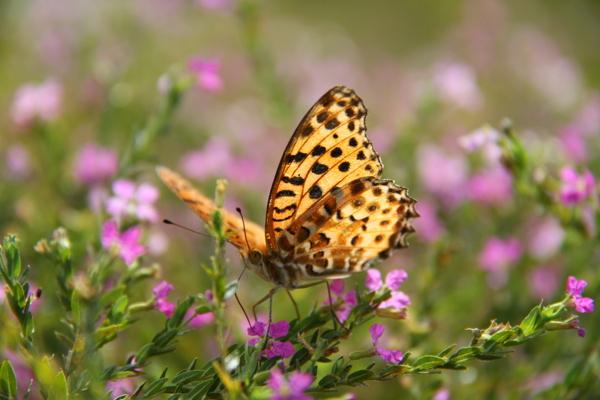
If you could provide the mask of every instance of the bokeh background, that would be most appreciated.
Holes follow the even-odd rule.
[[[541,178],[554,177],[557,183],[549,197],[559,199],[560,170],[567,165],[599,175],[600,91],[600,3],[593,1],[376,1],[134,0],[130,1],[0,1],[0,232],[20,235],[25,260],[32,268],[31,278],[45,290],[35,322],[48,354],[64,354],[53,332],[60,329],[53,294],[54,277],[47,263],[31,249],[60,225],[70,232],[81,271],[89,265],[89,248],[99,249],[100,224],[108,218],[106,202],[117,177],[154,185],[161,190],[160,200],[151,203],[158,215],[202,231],[204,225],[158,181],[153,168],[160,163],[190,176],[205,193],[213,194],[216,177],[229,179],[227,207],[241,206],[246,217],[263,224],[268,192],[284,147],[300,118],[321,95],[336,84],[354,88],[369,109],[368,134],[386,165],[383,176],[409,188],[421,214],[409,247],[377,266],[384,272],[401,267],[410,274],[402,289],[412,298],[408,321],[387,321],[387,346],[420,355],[437,353],[451,344],[468,345],[471,335],[465,328],[486,327],[491,319],[517,324],[536,303],[562,300],[566,278],[571,274],[590,283],[585,293],[594,299],[600,280],[597,273],[599,253],[595,217],[597,197],[573,205],[570,213],[584,216],[584,227],[572,227],[569,217],[553,215],[518,188],[500,162],[498,147],[487,145],[471,153],[474,138],[493,136],[505,117],[511,118]],[[359,398],[484,398],[495,399],[595,398],[599,385],[589,380],[598,374],[598,317],[591,313],[580,318],[588,337],[581,339],[572,331],[544,336],[496,363],[475,362],[467,372],[446,372],[438,376],[412,376],[351,390]],[[164,279],[173,284],[172,301],[211,287],[199,264],[208,260],[213,246],[210,240],[149,220],[144,226],[145,264],[160,264],[156,280],[138,286],[139,301],[150,298],[152,286]],[[183,337],[178,351],[157,361],[145,372],[158,375],[166,365],[181,370],[195,357],[206,360],[216,355],[210,325]],[[140,338],[149,339],[165,320],[150,313],[103,352],[107,362],[122,362]],[[238,292],[247,309],[271,288],[258,278],[245,274]],[[130,158],[133,138],[156,117],[165,127],[136,158]],[[164,115],[168,87],[185,75],[194,81],[179,103]],[[327,297],[321,288],[294,292],[303,313]],[[340,347],[341,354],[371,346],[367,328]],[[291,303],[281,294],[273,311],[276,320],[294,317]],[[236,339],[246,340],[241,313],[234,303],[229,309]],[[92,143],[103,148],[105,159],[90,166],[84,149]],[[230,251],[232,280],[241,272],[241,261]],[[364,274],[345,280],[347,290],[363,286]]]

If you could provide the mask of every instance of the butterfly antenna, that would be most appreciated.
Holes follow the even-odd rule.
[[[163,219],[163,221],[162,221],[164,224],[173,225],[178,227],[196,234],[208,237],[212,237],[212,236],[207,234],[196,231],[186,227],[174,222],[167,219]]]
[[[236,207],[236,210],[239,214],[242,220],[244,235],[245,240],[248,247],[248,251],[252,251],[251,250],[247,236],[245,221],[241,210],[240,207]]]

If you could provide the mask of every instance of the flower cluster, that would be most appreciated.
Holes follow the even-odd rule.
[[[155,299],[154,304],[154,308],[160,312],[164,313],[167,318],[171,318],[176,307],[174,303],[167,301],[166,298],[171,290],[175,287],[166,281],[164,281],[153,288],[153,295]],[[193,328],[198,328],[211,323],[214,321],[214,316],[212,313],[196,314],[193,306],[188,309],[184,318],[186,320],[191,319],[187,325]],[[210,301],[212,301],[212,291],[207,291],[204,296]]]
[[[369,328],[374,345],[374,350],[376,354],[380,355],[383,360],[388,363],[398,363],[402,361],[403,355],[402,351],[396,350],[388,350],[382,347],[379,347],[379,339],[383,334],[386,328],[384,325],[378,324],[374,324]]]
[[[587,285],[587,282],[583,280],[578,280],[574,277],[570,276],[567,281],[567,292],[570,294],[572,307],[574,307],[578,312],[583,313],[588,313],[594,311],[594,300],[590,298],[586,298],[582,297],[582,293],[584,289]]]
[[[330,288],[331,294],[335,295],[337,299],[333,300],[333,307],[336,314],[338,320],[343,323],[345,321],[346,321],[353,307],[357,305],[356,291],[350,291],[344,294],[344,288],[345,286],[343,280],[337,279],[331,282],[329,286]],[[330,305],[329,299],[322,304],[325,305]]]
[[[112,188],[114,195],[106,200],[106,209],[109,214],[119,221],[124,218],[131,217],[137,217],[140,221],[158,222],[159,218],[158,214],[153,204],[159,198],[159,192],[157,188],[152,185],[147,183],[143,183],[137,187],[133,181],[123,179],[119,179],[113,183]]]
[[[589,170],[586,170],[580,175],[573,167],[565,166],[560,171],[561,182],[560,197],[561,202],[568,206],[572,206],[591,196],[594,190],[595,182],[594,177]]]
[[[140,226],[133,226],[122,232],[120,232],[117,222],[114,220],[108,220],[102,225],[101,241],[102,245],[107,251],[114,252],[120,256],[127,265],[131,265],[137,258],[145,253],[146,249],[143,245],[139,243],[142,234]]]
[[[266,347],[261,354],[269,358],[280,356],[285,359],[290,357],[296,352],[291,342],[287,341],[283,342],[275,340],[269,340]],[[248,336],[257,336],[248,342],[248,346],[253,346],[262,342],[262,338],[266,332],[267,324],[258,321],[247,329]],[[287,321],[282,321],[271,324],[269,330],[269,338],[274,339],[280,338],[285,336],[288,334],[290,326]]]
[[[391,290],[391,298],[382,302],[379,306],[380,309],[391,308],[398,310],[410,305],[411,303],[409,296],[403,292],[398,290],[402,283],[407,280],[408,276],[405,270],[393,270],[387,274],[385,280],[385,286]],[[367,278],[364,285],[371,291],[377,291],[384,287],[380,271],[376,269],[369,269],[367,272]]]

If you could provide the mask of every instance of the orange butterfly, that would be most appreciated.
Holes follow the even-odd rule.
[[[407,247],[406,236],[414,230],[409,220],[420,216],[415,209],[416,201],[409,196],[407,189],[396,185],[393,180],[380,180],[383,164],[366,135],[365,119],[367,111],[361,99],[349,88],[337,86],[325,93],[306,114],[295,131],[283,154],[271,188],[266,215],[265,230],[253,222],[246,222],[246,233],[249,245],[245,241],[241,218],[223,209],[226,232],[233,233],[228,240],[238,249],[245,266],[276,287],[270,294],[280,288],[292,289],[302,287],[303,280],[322,280],[326,278],[343,278],[371,267],[375,260],[388,258],[396,248]],[[183,201],[205,221],[210,221],[210,213],[216,209],[214,202],[192,187],[188,181],[166,167],[157,167],[157,173],[166,185]]]

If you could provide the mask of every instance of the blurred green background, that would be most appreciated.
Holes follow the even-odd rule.
[[[469,344],[469,328],[487,326],[490,319],[517,324],[541,298],[533,283],[546,271],[547,302],[561,300],[569,274],[588,281],[587,295],[593,298],[598,289],[598,243],[564,224],[557,248],[542,254],[532,251],[530,238],[546,210],[519,193],[490,203],[473,198],[468,177],[488,167],[484,156],[464,153],[458,139],[489,123],[497,127],[503,118],[511,117],[541,174],[555,176],[563,165],[585,165],[596,177],[600,172],[599,146],[600,120],[600,4],[596,1],[363,1],[138,0],[130,1],[0,1],[0,149],[3,161],[0,185],[0,230],[20,235],[25,261],[32,266],[32,279],[45,289],[36,324],[50,355],[65,351],[55,338],[57,301],[52,297],[54,278],[46,263],[31,248],[58,226],[65,226],[73,238],[81,269],[86,269],[88,245],[98,249],[99,228],[107,214],[91,210],[87,198],[90,189],[76,180],[73,171],[78,149],[91,141],[114,150],[123,160],[134,136],[165,102],[158,80],[161,75],[184,76],[190,56],[219,60],[222,89],[212,92],[196,86],[186,93],[180,105],[142,159],[120,172],[118,176],[155,184],[162,192],[158,205],[160,215],[199,230],[204,225],[157,180],[153,166],[164,165],[190,175],[180,159],[191,150],[201,151],[216,142],[227,149],[227,160],[237,160],[237,170],[218,157],[207,171],[197,171],[197,186],[212,195],[216,177],[229,178],[228,207],[242,206],[245,216],[262,224],[269,188],[284,147],[303,114],[327,89],[340,84],[354,88],[367,105],[369,134],[386,167],[383,176],[409,188],[411,196],[429,205],[442,231],[433,237],[410,236],[411,246],[376,267],[384,271],[404,267],[410,276],[402,288],[412,299],[409,321],[387,321],[389,347],[420,354],[437,353],[452,343]],[[468,372],[403,378],[352,390],[358,398],[430,398],[443,387],[453,399],[597,398],[598,361],[599,317],[591,313],[580,318],[589,335],[581,340],[573,331],[547,336],[519,349],[503,361],[473,364]],[[212,252],[211,240],[158,224],[146,228],[169,246],[148,256],[144,263],[161,263],[161,278],[175,284],[174,298],[205,291],[211,286],[199,266]],[[60,115],[41,127],[26,130],[16,125],[11,113],[16,91],[25,83],[39,83],[51,77],[62,85]],[[521,256],[507,269],[506,281],[494,284],[479,262],[486,239],[516,237],[522,247]],[[146,372],[156,375],[167,365],[180,370],[195,357],[206,359],[215,356],[209,326],[183,337],[178,351],[154,363]],[[164,320],[147,314],[104,352],[107,362],[122,361],[143,335],[152,336]],[[427,181],[433,165],[426,163],[428,145],[459,161],[439,164],[441,174],[458,183],[447,193]],[[246,273],[238,291],[247,309],[271,288],[258,278]],[[16,179],[5,162],[9,148],[21,144],[30,154],[29,173]],[[579,127],[588,154],[576,159],[565,150],[566,129]],[[326,297],[322,288],[294,292],[303,313]],[[371,346],[367,330],[341,346],[341,354]],[[275,300],[275,321],[293,316],[292,305],[281,295]],[[231,317],[241,326],[234,336],[245,340],[241,311],[232,304]],[[232,280],[241,270],[241,262],[231,248]],[[347,290],[363,285],[364,274],[345,280]],[[157,281],[139,287],[139,300],[147,299]],[[590,227],[587,236],[598,236]]]

